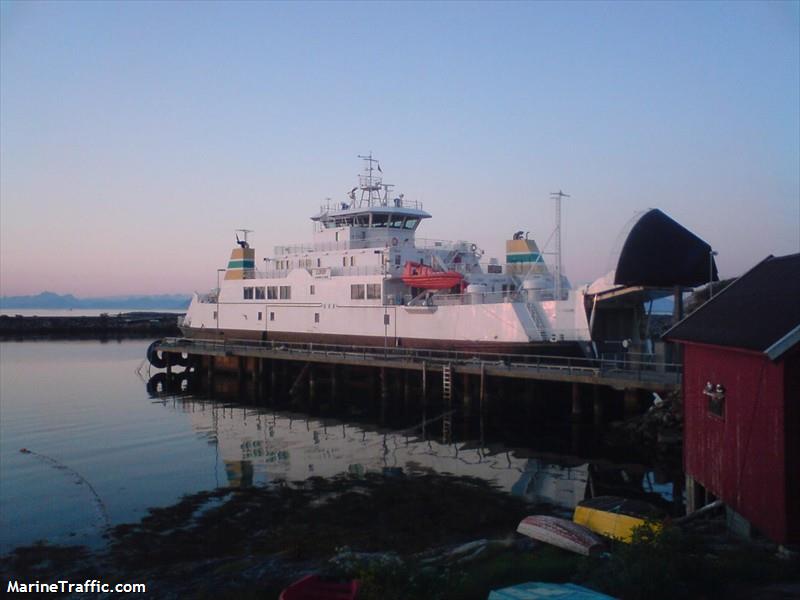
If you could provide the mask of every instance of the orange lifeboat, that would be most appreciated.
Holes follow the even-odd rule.
[[[464,279],[463,275],[454,271],[436,271],[432,267],[416,262],[409,261],[405,263],[403,273],[401,277],[403,282],[411,287],[434,290],[449,289],[462,283]]]

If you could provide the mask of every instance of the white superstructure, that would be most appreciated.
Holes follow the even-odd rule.
[[[312,244],[276,247],[273,256],[257,261],[245,230],[232,254],[220,287],[205,295],[195,294],[182,326],[188,337],[273,340],[363,345],[474,349],[490,351],[532,351],[569,344],[575,348],[591,341],[583,293],[572,290],[563,276],[558,287],[533,240],[523,239],[521,231],[507,242],[506,264],[480,262],[483,254],[474,243],[463,241],[449,242],[416,238],[417,228],[430,216],[419,203],[391,194],[391,186],[382,182],[380,166],[371,155],[366,157],[364,173],[345,201],[327,203],[312,219],[315,226]],[[560,287],[561,298],[554,297]]]

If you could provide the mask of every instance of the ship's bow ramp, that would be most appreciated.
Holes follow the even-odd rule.
[[[638,220],[631,230],[622,248],[617,265],[614,281],[615,285],[656,287],[663,288],[676,286],[691,287],[718,280],[717,268],[713,258],[711,246],[706,242],[658,209],[651,209]]]

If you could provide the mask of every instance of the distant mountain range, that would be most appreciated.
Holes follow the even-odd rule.
[[[77,298],[71,294],[61,295],[50,292],[43,292],[37,295],[23,296],[0,296],[0,309],[147,309],[167,309],[176,310],[188,308],[191,299],[190,295],[138,295],[88,298]]]

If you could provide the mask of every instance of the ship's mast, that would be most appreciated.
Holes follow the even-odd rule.
[[[363,172],[359,176],[359,189],[361,190],[360,207],[378,205],[381,203],[381,191],[384,187],[382,183],[382,176],[373,174],[375,170],[382,173],[378,159],[373,158],[372,151],[367,156],[358,155],[359,158],[365,161]]]
[[[555,200],[555,232],[556,252],[555,275],[555,289],[554,294],[556,302],[561,300],[561,279],[562,263],[561,240],[561,199],[571,197],[560,190],[550,194],[551,198]]]

